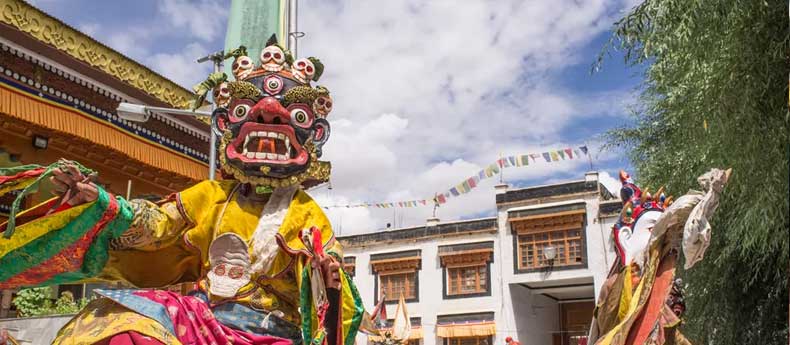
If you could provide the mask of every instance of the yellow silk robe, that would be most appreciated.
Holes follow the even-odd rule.
[[[197,282],[204,290],[207,283],[206,275],[210,270],[208,250],[214,238],[232,231],[248,243],[250,258],[256,258],[254,235],[266,201],[248,198],[239,193],[240,185],[235,181],[204,181],[171,197],[158,205],[143,201],[132,201],[135,213],[131,228],[120,238],[111,243],[110,258],[97,281],[123,281],[140,288],[154,288],[187,282]],[[309,284],[310,273],[302,270],[308,263],[308,253],[300,237],[300,231],[314,227],[320,228],[325,251],[342,262],[342,251],[332,232],[329,220],[310,196],[300,190],[295,190],[276,234],[276,255],[267,272],[252,271],[250,282],[244,286],[231,298],[210,297],[212,305],[231,301],[259,310],[282,312],[283,319],[297,325],[311,328],[306,335],[315,333],[317,321],[314,309],[310,309],[311,301],[299,300],[303,284]],[[342,333],[338,331],[338,344],[352,344],[364,313],[358,293],[347,275],[341,274],[341,311]],[[160,330],[153,332],[152,320],[143,320],[137,323],[130,323],[123,329],[136,331],[170,343],[178,343],[173,337],[163,339],[159,336]],[[62,337],[79,335],[74,333],[74,327],[92,314],[86,311],[77,316],[62,332],[60,340],[70,344]],[[300,305],[310,311],[311,317],[304,319],[300,313]]]

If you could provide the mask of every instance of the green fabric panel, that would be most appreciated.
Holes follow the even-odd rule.
[[[304,344],[310,344],[312,341],[312,299],[310,281],[310,264],[306,264],[302,271],[302,281],[300,295],[300,310],[302,321],[302,332]]]
[[[354,301],[355,308],[355,312],[352,318],[352,323],[348,333],[345,339],[345,345],[354,345],[356,338],[364,313],[364,309],[362,300],[360,295],[356,287],[353,283],[351,278],[344,270],[340,270],[342,271],[351,289],[351,293],[353,297]]]
[[[0,268],[0,281],[5,281],[14,276],[40,264],[66,248],[85,234],[101,217],[109,205],[109,196],[103,189],[99,188],[99,195],[96,201],[79,216],[61,229],[55,229],[25,245],[10,252],[0,259]]]
[[[5,176],[9,176],[18,174],[29,170],[33,170],[41,168],[45,168],[47,167],[35,164],[31,164],[27,165],[22,165],[10,167],[0,168],[0,175]]]
[[[93,240],[83,259],[81,270],[73,272],[68,272],[60,274],[41,284],[42,286],[72,283],[82,280],[94,277],[100,273],[104,267],[109,257],[109,241],[120,236],[125,231],[130,227],[133,217],[133,210],[127,201],[120,197],[115,197],[118,204],[118,210],[113,220],[102,229]]]
[[[27,195],[34,193],[39,190],[38,189],[40,182],[48,178],[52,175],[54,170],[58,169],[63,167],[66,162],[62,160],[51,164],[40,174],[36,177],[32,183],[23,188],[12,203],[3,237],[10,238],[13,234],[15,230],[15,225],[16,215],[20,210],[22,202]],[[11,172],[18,173],[28,170],[33,170],[43,168],[43,167],[36,165],[25,165],[20,167],[2,168],[0,174],[7,176],[6,174]],[[91,175],[93,171],[76,162],[69,162],[69,164],[73,164],[77,170],[87,176]]]

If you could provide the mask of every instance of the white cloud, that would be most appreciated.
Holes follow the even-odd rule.
[[[116,31],[114,27],[109,30],[96,35],[96,38],[103,42],[114,49],[131,58],[141,62],[145,63],[145,59],[149,56],[152,47],[150,43],[154,38],[157,32],[148,27],[142,26]]]
[[[78,30],[85,34],[89,36],[96,36],[99,32],[101,28],[100,24],[94,23],[84,23],[78,26]]]
[[[623,102],[630,100],[630,90],[605,90],[581,94],[557,81],[559,73],[574,65],[591,63],[594,57],[579,54],[591,39],[604,32],[633,0],[527,2],[515,0],[499,2],[442,0],[427,2],[403,1],[339,2],[304,0],[300,4],[300,30],[307,34],[300,42],[299,56],[318,56],[328,66],[319,84],[329,87],[336,102],[329,119],[333,130],[323,158],[333,163],[332,190],[321,189],[312,193],[324,205],[430,198],[434,192],[443,191],[475,173],[499,156],[537,152],[579,144],[571,139],[576,121],[602,115],[610,117],[622,115]],[[221,47],[229,2],[162,0],[153,15],[130,26],[88,18],[78,27],[185,87],[190,87],[211,72],[209,64],[196,64],[193,60]],[[432,213],[431,207],[397,209],[332,209],[328,213],[335,227],[342,235],[384,228],[387,222],[399,226],[422,224]],[[505,170],[505,181],[519,184],[580,179],[589,166],[588,160],[574,160]],[[443,221],[494,213],[494,185],[498,180],[494,178],[483,181],[477,189],[442,206],[438,212]],[[618,160],[610,153],[600,153],[599,142],[588,143],[595,164]]]
[[[609,28],[624,4],[603,1],[503,2],[465,1],[461,7],[456,1],[413,2],[409,1],[361,2],[331,2],[312,0],[301,3],[299,29],[307,34],[300,42],[299,56],[317,55],[327,66],[321,82],[331,90],[336,106],[330,118],[333,127],[332,138],[325,147],[326,158],[333,163],[333,190],[318,192],[319,201],[325,204],[388,201],[430,198],[433,192],[446,190],[495,160],[499,153],[519,154],[567,147],[567,130],[576,120],[599,115],[618,115],[624,90],[607,90],[582,97],[557,86],[556,73],[578,63],[591,63],[593,57],[578,55],[590,40]],[[399,209],[332,209],[329,213],[334,225],[341,228],[344,234],[376,230],[392,222],[399,226],[422,224],[431,213],[431,207]],[[443,221],[493,213],[495,179],[488,179],[474,191],[443,205],[439,212]],[[535,181],[580,179],[589,167],[587,159],[544,164],[505,171],[506,181]]]
[[[612,177],[608,172],[604,171],[599,171],[599,180],[602,185],[604,185],[609,192],[619,198],[620,189],[622,185],[618,178]]]
[[[227,6],[220,2],[203,0],[199,1],[173,0],[163,0],[159,2],[159,10],[165,20],[170,23],[177,30],[188,29],[194,37],[204,41],[210,41],[225,34],[225,24],[227,13]]]
[[[150,55],[147,59],[149,67],[161,73],[177,83],[189,88],[203,80],[210,71],[210,62],[199,66],[195,62],[197,57],[204,55],[209,50],[205,46],[196,42],[192,42],[180,51],[175,53],[159,53]]]
[[[154,14],[147,17],[129,17],[123,25],[118,21],[97,22],[96,17],[85,17],[83,22],[72,23],[79,30],[187,88],[204,79],[212,70],[211,63],[197,64],[196,60],[200,57],[212,52],[222,49],[229,6],[228,3],[204,0],[195,1],[177,0],[164,0],[156,2]],[[52,11],[55,4],[63,4],[57,0],[38,0]]]

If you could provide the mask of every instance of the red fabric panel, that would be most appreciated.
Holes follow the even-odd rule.
[[[647,302],[644,308],[631,328],[628,338],[625,344],[645,344],[648,337],[654,329],[658,322],[661,312],[665,305],[674,280],[677,255],[673,254],[669,254],[660,262],[654,283]]]

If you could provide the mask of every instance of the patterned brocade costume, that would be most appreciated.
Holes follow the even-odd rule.
[[[128,204],[121,198],[116,199],[119,203],[129,205],[116,222],[131,225],[117,239],[98,238],[94,241],[107,241],[103,245],[93,242],[89,246],[110,248],[104,269],[93,279],[83,279],[82,282],[99,281],[124,281],[141,288],[156,288],[184,282],[199,282],[199,293],[195,296],[209,302],[215,318],[243,331],[289,338],[299,337],[303,321],[299,312],[300,308],[310,310],[309,300],[300,301],[305,275],[306,258],[305,245],[299,237],[300,230],[314,226],[322,230],[322,237],[327,253],[342,258],[342,252],[330,229],[329,222],[317,204],[304,192],[294,187],[277,189],[265,203],[245,197],[237,181],[205,181],[170,198],[159,205],[143,200],[132,200]],[[117,305],[101,300],[93,303],[66,327],[56,342],[72,343],[66,340],[78,334],[82,343],[95,343],[112,332],[133,331],[170,343],[178,343],[177,337],[160,324],[148,318],[141,318],[139,314],[155,318],[167,318],[155,303],[149,303],[135,294],[100,290],[102,295],[116,301]],[[212,269],[209,254],[211,243],[223,234],[239,235],[249,246],[250,262],[243,270],[249,271],[250,278],[232,298],[214,297],[208,292],[206,274]],[[342,335],[353,342],[364,312],[359,295],[347,275],[343,274],[341,294]],[[19,248],[36,241],[34,232],[50,227],[54,218],[46,217],[18,227],[12,241],[0,240],[5,248],[14,241]],[[267,271],[251,270],[261,258],[256,257],[256,230],[261,234],[273,234],[275,248],[271,265]],[[72,223],[82,217],[95,205],[88,204],[65,211],[84,211]],[[74,333],[87,325],[93,332],[103,330],[93,336]],[[259,227],[259,220],[266,218],[268,227]],[[256,316],[233,320],[241,314]],[[83,265],[100,265],[100,262],[83,262]],[[98,318],[97,313],[118,316]],[[265,318],[268,325],[265,330],[261,325]],[[19,243],[25,239],[32,239],[27,243]]]
[[[613,228],[613,237],[618,257],[600,291],[588,338],[589,342],[596,345],[691,344],[679,331],[685,309],[680,281],[675,279],[676,267],[680,260],[681,250],[685,259],[685,269],[689,269],[702,259],[710,242],[711,228],[708,221],[717,208],[719,197],[732,172],[713,169],[697,179],[705,192],[691,191],[673,202],[671,197],[666,197],[661,187],[654,198],[647,189],[643,191],[632,182],[629,175],[621,171],[621,198],[625,204],[619,219]]]
[[[203,181],[158,203],[116,197],[88,180],[93,172],[75,162],[60,161],[48,167],[26,166],[0,170],[0,195],[21,189],[17,201],[36,190],[37,184],[50,175],[61,178],[66,174],[94,189],[97,195],[81,203],[68,202],[77,182],[72,183],[65,194],[17,214],[19,202],[14,204],[8,223],[1,226],[0,251],[0,289],[72,283],[120,281],[144,290],[98,290],[102,298],[91,303],[61,330],[55,344],[101,344],[120,337],[169,344],[274,344],[309,343],[317,345],[352,345],[366,318],[361,299],[349,276],[342,269],[342,251],[321,208],[302,189],[329,179],[329,163],[317,160],[330,133],[327,117],[333,106],[327,88],[312,85],[323,71],[323,65],[316,58],[295,59],[272,38],[261,53],[261,65],[255,66],[243,47],[227,56],[235,57],[233,82],[223,74],[213,74],[196,88],[199,105],[211,90],[217,107],[212,116],[212,129],[220,138],[219,157],[226,181]],[[196,290],[188,296],[153,289],[180,283],[195,283]]]

